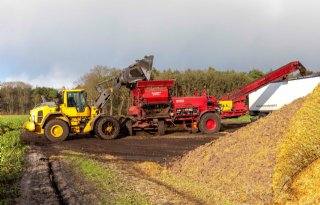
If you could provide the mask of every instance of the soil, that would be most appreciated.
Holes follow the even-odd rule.
[[[49,142],[43,135],[36,135],[33,133],[25,131],[21,136],[22,140],[29,145],[37,147],[39,149],[48,157],[61,154],[61,151],[70,150],[77,152],[85,153],[89,155],[111,155],[123,160],[146,161],[150,161],[164,163],[172,161],[175,158],[181,156],[187,152],[207,143],[217,139],[246,125],[248,123],[230,123],[224,125],[221,132],[213,134],[200,134],[202,133],[191,134],[186,131],[178,130],[171,131],[167,135],[161,136],[154,135],[143,132],[139,132],[136,136],[128,136],[113,140],[102,140],[93,136],[87,135],[77,135],[69,136],[67,140],[62,142],[54,143]]]
[[[170,187],[168,187],[158,181],[154,181],[133,168],[130,161],[150,161],[165,164],[170,162],[180,157],[187,152],[207,143],[214,141],[246,125],[246,123],[231,123],[223,125],[222,132],[209,135],[198,134],[191,134],[186,131],[174,130],[163,136],[158,136],[142,132],[139,132],[137,136],[124,137],[114,140],[102,140],[89,135],[76,135],[68,137],[66,141],[58,143],[51,143],[42,135],[37,135],[33,133],[27,132],[22,133],[21,138],[24,142],[31,146],[31,152],[26,156],[27,164],[21,184],[21,197],[17,200],[19,204],[96,204],[99,200],[95,194],[96,187],[88,182],[76,173],[67,162],[56,157],[58,156],[67,155],[66,150],[83,153],[87,156],[100,161],[114,167],[122,173],[125,181],[131,182],[136,189],[148,196],[149,200],[156,204],[200,204],[202,203],[177,191]]]
[[[60,204],[58,195],[56,193],[53,187],[50,179],[50,175],[49,164],[48,159],[35,148],[29,152],[26,156],[26,164],[24,169],[22,178],[20,186],[20,197],[16,200],[16,204],[22,205],[25,204],[35,205],[40,204],[50,204],[55,205],[55,204],[59,205]]]

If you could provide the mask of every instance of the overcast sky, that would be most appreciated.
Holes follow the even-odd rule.
[[[314,0],[175,0],[30,0],[26,1],[18,0],[0,0],[0,81],[20,80],[30,83],[34,86],[51,86],[59,88],[63,85],[70,87],[84,74],[96,65],[102,65],[123,68],[146,55],[154,54],[154,67],[161,70],[170,68],[183,70],[187,68],[198,69],[204,69],[210,66],[220,70],[232,69],[240,71],[247,71],[253,68],[257,68],[266,71],[272,68],[276,68],[295,60],[300,60],[309,70],[320,71],[320,1]]]

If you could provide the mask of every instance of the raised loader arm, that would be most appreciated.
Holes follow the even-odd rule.
[[[96,99],[94,106],[98,109],[101,110],[105,104],[106,104],[110,97],[113,92],[119,90],[122,85],[126,85],[124,86],[129,87],[138,81],[145,80],[150,80],[153,61],[153,57],[152,55],[150,56],[145,56],[144,59],[140,60],[136,60],[136,62],[123,70],[120,74],[113,78],[106,81],[104,81],[100,83],[96,86],[97,89],[100,94]],[[101,87],[101,85],[106,83],[112,81],[112,87],[106,89]]]

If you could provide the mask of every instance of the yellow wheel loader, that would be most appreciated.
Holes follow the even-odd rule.
[[[117,76],[107,81],[98,84],[97,88],[100,93],[93,106],[89,106],[87,102],[85,90],[81,89],[62,90],[62,98],[60,103],[52,102],[46,102],[44,98],[42,103],[30,111],[30,117],[28,121],[24,123],[24,128],[32,132],[45,135],[47,139],[53,142],[63,141],[72,133],[89,133],[94,134],[103,139],[113,139],[117,137],[120,131],[120,124],[117,119],[102,112],[102,109],[109,99],[113,92],[119,89],[123,85],[130,87],[136,82],[142,80],[150,80],[152,66],[153,60],[153,56],[146,56],[143,60],[138,60],[133,64],[126,68]],[[112,81],[113,87],[106,89],[101,88],[101,84],[108,82],[108,81]]]

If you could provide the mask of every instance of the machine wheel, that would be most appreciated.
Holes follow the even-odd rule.
[[[201,118],[198,125],[199,129],[202,133],[209,134],[218,132],[220,130],[221,124],[220,119],[218,115],[214,113],[205,113]]]
[[[99,137],[103,139],[107,139],[107,140],[116,138],[119,134],[120,130],[120,125],[118,121],[114,118],[109,116],[105,116],[98,120],[98,121],[95,125],[95,132]]]
[[[158,135],[160,135],[160,136],[165,134],[165,122],[163,120],[159,120],[158,123]]]
[[[45,135],[49,141],[50,140],[52,142],[58,142],[63,141],[68,137],[69,133],[69,128],[67,124],[67,123],[62,120],[58,119],[51,119],[45,126]]]

